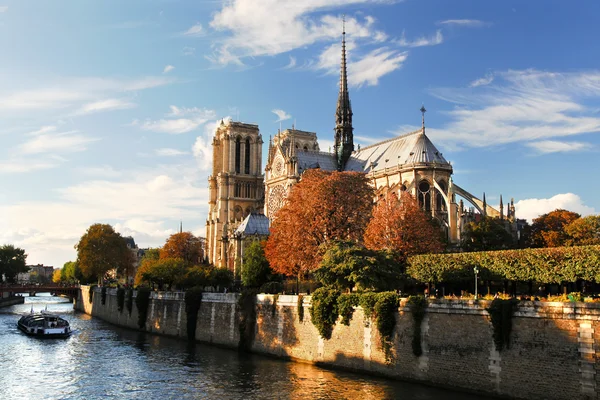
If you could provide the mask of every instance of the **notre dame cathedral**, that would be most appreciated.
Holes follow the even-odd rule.
[[[241,263],[245,239],[251,237],[264,237],[268,235],[269,222],[283,204],[293,185],[299,181],[303,172],[308,169],[317,168],[333,171],[359,171],[368,175],[378,198],[389,192],[408,191],[417,198],[423,210],[440,221],[450,243],[459,243],[464,226],[479,215],[503,218],[515,223],[515,210],[513,200],[509,204],[505,215],[501,196],[499,211],[486,204],[485,193],[482,201],[452,181],[453,168],[426,135],[424,116],[426,109],[422,107],[422,126],[418,130],[356,150],[353,142],[352,111],[347,82],[345,32],[342,36],[340,85],[335,118],[335,142],[332,153],[320,151],[316,133],[292,129],[277,133],[270,142],[264,176],[262,168],[262,138],[258,126],[236,122],[221,122],[213,138],[213,170],[209,180],[210,198],[206,229],[207,255],[211,264],[237,271]],[[472,205],[466,209],[462,198]],[[457,204],[456,195],[462,197]]]

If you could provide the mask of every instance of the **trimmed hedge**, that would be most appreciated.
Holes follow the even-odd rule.
[[[479,267],[479,277],[484,280],[494,280],[533,281],[546,284],[559,284],[565,282],[575,282],[580,279],[590,281],[600,282],[600,246],[578,246],[576,247],[565,247],[530,249],[492,251],[482,252],[419,255],[410,257],[408,261],[407,274],[416,280],[422,282],[436,283],[447,282],[461,282],[473,280],[473,267]]]

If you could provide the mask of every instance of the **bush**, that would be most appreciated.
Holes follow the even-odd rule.
[[[338,298],[338,310],[339,314],[342,318],[341,323],[348,327],[353,316],[354,308],[359,305],[359,296],[354,293],[349,294],[341,294]]]
[[[121,314],[122,312],[124,307],[125,293],[125,289],[121,287],[120,286],[117,290],[117,302],[118,310]]]
[[[138,326],[140,329],[144,329],[147,317],[148,306],[150,301],[150,296],[151,292],[150,288],[146,287],[138,287],[137,291],[136,300],[136,304],[138,311]]]
[[[201,306],[203,289],[200,287],[195,287],[190,289],[185,292],[185,299],[187,323],[187,335],[189,340],[194,340],[196,331],[198,312]]]
[[[414,325],[413,331],[412,346],[413,354],[418,357],[422,355],[421,334],[421,328],[422,322],[424,318],[427,305],[427,301],[424,296],[410,296],[407,301],[407,305],[410,309],[412,314]]]
[[[266,283],[272,275],[272,271],[265,256],[264,249],[264,242],[254,241],[244,250],[243,263],[241,271],[241,280],[243,285],[247,287],[260,287]]]
[[[377,302],[377,294],[372,292],[366,292],[361,295],[359,300],[359,304],[362,308],[364,313],[365,325],[369,323],[373,313],[375,305]]]
[[[126,305],[129,315],[131,315],[133,307],[133,288],[129,288],[127,292],[126,301]]]
[[[340,294],[339,291],[329,288],[323,287],[316,290],[315,291],[312,296],[312,305],[310,308],[310,312],[313,325],[316,327],[322,337],[327,340],[331,338],[332,331],[338,317],[338,311],[337,300]]]
[[[487,310],[489,313],[493,328],[493,340],[497,351],[501,352],[504,347],[509,348],[510,346],[510,334],[512,330],[512,317],[518,301],[515,299],[502,300],[504,299],[495,299]]]
[[[282,284],[279,282],[272,281],[266,283],[261,286],[260,291],[261,293],[270,294],[277,294],[281,292],[282,290]]]
[[[381,347],[385,354],[386,362],[390,363],[394,361],[394,358],[392,350],[392,341],[394,329],[396,325],[396,315],[398,311],[398,306],[399,298],[395,292],[384,292],[377,294],[377,301],[374,308],[376,319],[376,325],[381,337]]]
[[[297,310],[300,323],[301,322],[303,322],[304,314],[303,297],[304,296],[300,294],[298,295],[297,306]]]
[[[256,322],[256,290],[250,289],[246,289],[241,292],[238,302],[239,313],[240,317],[238,327],[240,337],[238,346],[240,350],[249,351],[251,348],[254,338]]]

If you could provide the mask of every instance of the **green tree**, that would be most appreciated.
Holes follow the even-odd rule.
[[[212,283],[213,274],[215,268],[211,266],[207,265],[200,265],[198,266],[194,266],[188,269],[181,282],[181,285],[186,288],[201,287],[210,286]]]
[[[515,244],[512,234],[506,228],[504,220],[485,216],[478,221],[474,221],[467,224],[463,233],[462,246],[465,251],[480,251],[497,250],[513,248]]]
[[[583,217],[575,220],[565,226],[564,230],[568,237],[566,244],[571,246],[590,245],[600,245],[600,215],[590,215],[592,216]]]
[[[144,272],[143,279],[149,283],[158,285],[159,289],[171,289],[174,283],[181,281],[187,271],[185,260],[178,258],[165,258],[154,262],[149,269],[150,270]]]
[[[26,272],[30,269],[26,265],[27,254],[25,254],[25,250],[18,248],[13,245],[6,244],[0,247],[0,281],[3,274],[6,281],[12,283],[16,282],[17,274]]]
[[[397,260],[397,256],[388,251],[377,251],[367,249],[352,242],[344,241],[336,241],[331,244],[324,253],[320,266],[314,273],[315,278],[325,286],[331,286],[339,290],[351,290],[355,288],[359,290],[370,290],[381,291],[397,288],[403,277],[402,271],[403,267]]]
[[[92,224],[75,247],[78,255],[77,261],[83,274],[88,277],[96,277],[99,283],[105,274],[111,270],[116,269],[118,274],[125,272],[132,266],[133,260],[133,256],[131,252],[127,247],[125,239],[119,233],[115,232],[112,226],[107,224]]]
[[[61,281],[68,283],[77,283],[85,280],[77,262],[78,261],[72,262],[74,261],[67,261],[63,266],[60,271],[61,271]]]
[[[245,249],[241,274],[241,281],[244,286],[258,288],[270,280],[272,273],[269,263],[265,256],[264,249],[265,242],[252,241],[250,245]]]

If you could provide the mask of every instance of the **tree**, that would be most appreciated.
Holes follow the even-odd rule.
[[[158,285],[159,289],[168,288],[166,289],[171,289],[174,283],[181,281],[187,271],[186,262],[180,258],[164,258],[154,262],[142,275],[142,280]]]
[[[600,215],[592,215],[576,219],[565,226],[564,230],[568,237],[566,244],[571,246],[590,245],[600,245]]]
[[[171,235],[166,241],[165,245],[160,250],[160,259],[171,258],[180,258],[184,260],[187,265],[196,265],[201,263],[204,259],[203,244],[203,239],[195,236],[189,232],[182,232]]]
[[[62,277],[61,275],[62,269],[54,269],[53,271],[52,282],[56,283],[60,283],[62,281]]]
[[[5,280],[11,283],[15,282],[18,274],[27,272],[29,269],[26,265],[27,254],[25,254],[25,250],[18,248],[13,245],[6,244],[0,247],[0,282],[2,279],[2,275],[4,275]]]
[[[373,216],[367,228],[364,236],[365,246],[373,250],[386,250],[396,253],[398,261],[404,263],[407,257],[418,254],[442,252],[443,245],[440,239],[440,233],[433,225],[430,218],[419,206],[415,198],[407,192],[401,192],[400,201],[396,195],[392,193],[379,200],[373,212]]]
[[[508,249],[514,247],[514,240],[512,234],[507,231],[505,225],[504,221],[497,218],[484,216],[478,221],[470,222],[466,225],[462,240],[462,246],[465,251],[482,251]]]
[[[274,272],[292,276],[298,276],[318,268],[322,257],[321,245],[337,240],[348,240],[360,243],[372,212],[373,191],[365,174],[356,172],[331,172],[318,169],[305,171],[300,182],[293,186],[285,204],[277,213],[270,229],[270,235],[265,248],[265,254]]]
[[[63,267],[61,270],[61,281],[71,283],[77,283],[85,280],[77,262],[69,261],[63,265]]]
[[[257,288],[261,286],[269,280],[272,273],[269,263],[265,256],[264,249],[266,242],[252,241],[250,245],[244,250],[243,263],[241,273],[241,281],[244,286]]]
[[[148,273],[157,262],[158,262],[160,253],[160,249],[147,249],[144,254],[137,269],[136,274],[134,280],[134,285],[138,286],[145,281],[144,274]]]
[[[119,233],[115,232],[112,226],[107,224],[92,224],[75,247],[78,255],[77,261],[83,274],[88,277],[96,277],[100,282],[105,273],[111,270],[116,269],[118,273],[122,273],[131,268],[133,261],[133,256],[131,252],[128,248],[125,240]]]
[[[558,209],[551,212],[544,214],[539,217],[534,219],[531,228],[531,238],[533,247],[555,247],[564,246],[569,237],[565,231],[565,227],[572,222],[580,217],[580,214],[562,209]]]
[[[387,251],[376,251],[367,249],[352,242],[342,241],[336,241],[331,244],[325,252],[319,268],[314,271],[315,278],[325,286],[332,286],[339,290],[346,290],[353,291],[351,289],[383,291],[397,288],[403,276],[402,267],[395,259],[392,253]]]

